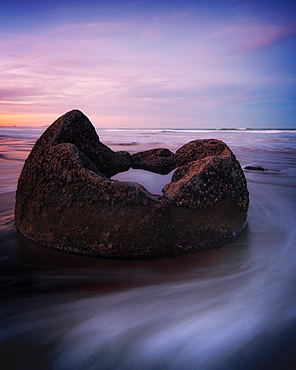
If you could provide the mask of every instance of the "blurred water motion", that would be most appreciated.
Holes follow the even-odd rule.
[[[234,151],[243,166],[257,164],[269,170],[264,172],[246,171],[251,198],[248,225],[234,242],[220,249],[199,254],[142,261],[123,261],[96,259],[66,254],[44,248],[25,238],[15,230],[13,222],[14,192],[19,172],[36,136],[36,131],[24,138],[18,133],[19,137],[0,137],[3,155],[0,159],[1,192],[0,197],[0,274],[2,302],[0,308],[0,361],[2,369],[257,369],[296,369],[296,248],[296,174],[295,133],[287,132],[266,133],[196,132],[163,132],[153,133],[154,142],[161,143],[174,150],[187,141],[204,136],[223,139]],[[156,147],[144,134],[129,131],[128,135],[136,144],[130,144],[126,133],[125,143],[114,142],[114,147],[120,146],[120,150],[136,151]],[[105,131],[106,142],[111,141],[112,133]],[[283,150],[278,150],[280,142]]]

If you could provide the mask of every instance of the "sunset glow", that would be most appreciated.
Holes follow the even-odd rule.
[[[296,12],[292,2],[281,2],[277,5],[270,2],[226,2],[222,5],[217,1],[209,1],[206,6],[193,1],[135,1],[84,1],[83,6],[77,1],[54,1],[47,5],[8,1],[0,16],[1,31],[0,42],[0,125],[48,125],[56,118],[67,111],[76,108],[88,115],[96,127],[166,127],[179,128],[212,127],[265,127],[296,128],[295,118],[296,46]]]

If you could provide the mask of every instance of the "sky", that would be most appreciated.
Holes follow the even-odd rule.
[[[35,126],[49,125],[57,118],[69,110],[78,109],[87,115],[96,127],[112,128],[296,128],[296,0],[287,1],[185,0],[178,1],[170,0],[59,0],[43,1],[29,0],[1,0],[0,13],[0,125]]]

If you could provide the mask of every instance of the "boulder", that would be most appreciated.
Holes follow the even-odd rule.
[[[216,156],[222,156],[224,151],[229,152],[229,149],[226,144],[222,141],[214,139],[205,139],[203,140],[195,140],[190,142],[186,144],[176,151],[175,158],[179,166],[181,166],[197,160],[200,160],[207,157]]]
[[[132,155],[132,168],[137,169],[141,169],[162,174],[167,174],[177,167],[174,154],[169,149],[161,148],[148,150],[136,153]]]
[[[266,171],[266,169],[260,166],[246,166],[245,169],[255,171]]]
[[[166,185],[163,190],[165,197],[179,205],[186,205],[192,208],[205,208],[217,203],[224,199],[234,202],[243,209],[248,209],[249,198],[246,181],[244,174],[239,163],[232,152],[226,144],[220,140],[210,139],[192,141],[177,150],[175,157],[178,163],[181,164],[175,172],[170,183]]]
[[[77,110],[72,110],[61,117],[54,122],[39,139],[36,143],[29,156],[28,160],[30,169],[32,165],[32,158],[34,158],[34,162],[37,169],[40,161],[40,165],[44,159],[48,158],[47,151],[57,147],[61,144],[69,143],[85,156],[99,172],[107,177],[110,177],[119,172],[125,171],[129,169],[131,165],[131,155],[127,152],[115,152],[101,142],[92,124],[86,116],[81,112]]]
[[[131,163],[131,156],[126,152],[116,153],[100,142],[95,130],[86,116],[79,111],[75,110],[65,114],[52,124],[37,141],[25,163],[19,179],[16,195],[15,220],[16,225],[25,236],[47,247],[85,255],[110,258],[144,258],[171,255],[201,251],[220,246],[234,239],[246,224],[249,198],[244,175],[234,155],[224,143],[212,140],[215,144],[200,140],[198,145],[190,143],[179,149],[176,154],[180,164],[173,177],[172,182],[166,185],[162,196],[150,193],[140,184],[133,182],[123,182],[110,178],[115,172],[127,170]],[[212,148],[205,157],[202,153],[201,147]]]

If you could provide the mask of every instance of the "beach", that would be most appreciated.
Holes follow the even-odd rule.
[[[266,171],[245,171],[250,195],[250,204],[247,226],[233,242],[219,249],[189,255],[134,261],[109,260],[79,256],[48,249],[23,237],[14,227],[14,200],[18,177],[27,155],[44,129],[0,128],[0,278],[1,288],[0,325],[0,356],[2,369],[266,369],[291,369],[296,367],[296,228],[296,130],[209,130],[97,129],[101,141],[115,151],[126,150],[132,154],[146,149],[165,147],[173,151],[191,140],[209,138],[223,140],[235,154],[242,166],[262,166]],[[117,175],[118,180],[138,181],[152,192],[158,194],[171,175],[162,176],[138,170]]]

